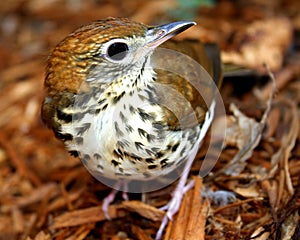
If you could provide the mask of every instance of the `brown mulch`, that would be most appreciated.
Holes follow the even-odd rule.
[[[112,221],[107,221],[101,210],[101,202],[110,190],[92,177],[78,160],[68,155],[63,145],[41,121],[40,116],[41,103],[44,97],[43,84],[45,66],[50,49],[74,29],[93,20],[112,16],[127,17],[149,24],[159,24],[186,18],[186,12],[191,13],[198,25],[178,37],[190,37],[218,43],[222,49],[223,62],[236,64],[252,69],[255,73],[225,79],[221,92],[226,108],[228,122],[226,145],[211,173],[202,179],[197,176],[205,151],[200,150],[192,170],[190,178],[195,180],[195,187],[186,193],[179,212],[166,228],[165,239],[300,239],[300,206],[300,54],[300,4],[298,0],[275,1],[252,0],[248,1],[216,1],[215,5],[184,8],[181,1],[170,0],[140,1],[129,0],[125,1],[107,0],[68,1],[64,0],[49,1],[35,0],[1,1],[0,9],[0,239],[34,239],[38,240],[55,239],[153,239],[164,213],[157,208],[166,203],[175,184],[164,189],[143,195],[129,194],[130,201],[123,201],[120,194],[108,210]],[[235,199],[221,204],[206,196],[204,191],[228,191],[235,194]],[[270,76],[274,73],[273,83]],[[274,92],[274,80],[277,86]]]

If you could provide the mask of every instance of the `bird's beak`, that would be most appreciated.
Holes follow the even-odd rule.
[[[176,35],[184,31],[192,26],[197,24],[195,22],[187,21],[178,21],[180,22],[175,22],[159,26],[154,27],[150,27],[147,31],[146,36],[147,42],[145,46],[146,47],[151,48],[155,48],[164,42]]]

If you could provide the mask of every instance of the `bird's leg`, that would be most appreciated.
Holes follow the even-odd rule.
[[[128,193],[127,195],[128,189],[128,182],[125,180],[123,180],[123,189],[122,196],[123,200],[127,201],[128,199],[129,201]]]
[[[109,221],[110,219],[110,217],[108,211],[109,205],[113,202],[115,198],[117,193],[118,193],[118,190],[115,189],[119,189],[121,183],[120,182],[119,180],[115,185],[114,187],[108,196],[105,197],[102,204],[102,210],[105,216]]]
[[[193,180],[186,184],[187,179],[193,162],[196,155],[198,151],[198,143],[193,149],[185,164],[183,171],[183,172],[175,189],[172,194],[172,198],[167,205],[163,207],[163,208],[167,210],[167,211],[163,219],[159,229],[156,235],[156,240],[160,240],[162,237],[163,232],[169,221],[170,220],[172,220],[174,215],[178,212],[184,194],[194,186],[194,182]]]
[[[128,200],[127,190],[128,188],[127,182],[123,180],[124,181],[117,181],[117,182],[114,186],[112,191],[111,192],[108,196],[104,198],[102,205],[102,210],[105,216],[109,221],[110,219],[110,217],[108,211],[109,206],[115,199],[116,195],[119,191],[115,189],[120,189],[120,186],[123,185],[124,189],[123,194],[122,192],[122,197],[124,200]]]

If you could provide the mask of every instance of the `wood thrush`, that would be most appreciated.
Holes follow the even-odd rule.
[[[145,182],[162,175],[170,173],[180,165],[184,165],[183,173],[170,203],[166,207],[167,212],[156,238],[161,239],[164,228],[169,220],[178,211],[183,194],[187,190],[186,183],[188,173],[202,139],[211,123],[214,110],[213,90],[209,82],[201,82],[201,78],[190,61],[183,62],[175,55],[159,54],[154,65],[153,52],[158,46],[187,55],[199,63],[209,74],[218,87],[221,83],[221,68],[218,48],[212,44],[203,44],[198,41],[190,40],[181,41],[167,40],[194,25],[196,23],[184,21],[157,26],[149,26],[122,18],[107,18],[109,19],[96,21],[73,32],[54,48],[49,57],[46,72],[45,86],[47,93],[42,109],[42,119],[65,144],[71,154],[79,157],[93,175],[116,180],[139,180]],[[114,191],[104,200],[103,209],[107,215],[108,204],[114,199],[116,191]],[[180,70],[183,74],[175,74],[163,67],[164,64]],[[197,82],[201,84],[201,93],[196,86]],[[204,99],[203,92],[208,96],[208,100]],[[192,115],[194,120],[189,120]]]

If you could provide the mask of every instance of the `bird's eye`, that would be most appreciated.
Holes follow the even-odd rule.
[[[114,42],[107,48],[107,52],[106,54],[111,60],[118,61],[123,60],[126,56],[128,52],[129,48],[127,44],[123,42]]]

